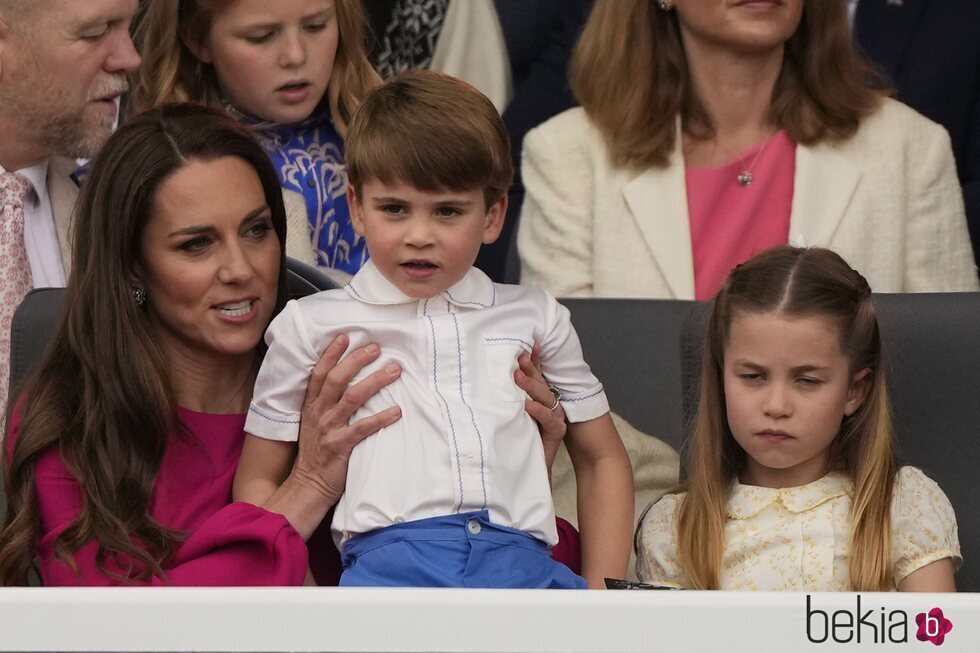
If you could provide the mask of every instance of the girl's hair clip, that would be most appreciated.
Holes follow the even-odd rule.
[[[801,233],[795,237],[790,239],[789,244],[795,247],[807,249],[808,247],[806,240],[805,234]]]

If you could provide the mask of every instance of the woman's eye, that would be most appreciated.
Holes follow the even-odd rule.
[[[748,381],[757,381],[763,379],[762,374],[753,372],[751,373],[742,373],[737,376],[742,379]]]
[[[320,23],[313,23],[304,25],[304,29],[309,32],[319,32],[326,28],[326,23]]]
[[[264,222],[253,224],[247,231],[247,235],[253,238],[258,239],[265,237],[267,233],[273,229],[272,223]]]
[[[270,41],[274,34],[273,32],[268,32],[260,34],[256,34],[245,36],[245,40],[250,43],[257,44],[261,44]]]
[[[823,384],[823,380],[812,377],[801,377],[797,380],[803,385],[810,386],[817,386]]]
[[[178,245],[178,248],[183,251],[192,253],[204,250],[212,241],[208,238],[203,236],[199,236],[183,242]]]

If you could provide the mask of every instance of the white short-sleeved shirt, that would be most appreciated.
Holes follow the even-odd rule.
[[[833,472],[812,483],[798,487],[778,489],[734,484],[729,500],[725,530],[726,543],[720,585],[725,590],[780,591],[850,591],[848,553],[853,482],[844,473]],[[902,467],[898,473],[891,507],[891,534],[893,581],[895,587],[912,572],[934,561],[951,557],[957,567],[961,560],[955,515],[949,500],[937,484],[916,467]],[[690,587],[677,560],[676,513],[684,493],[665,496],[646,513],[639,526],[637,548],[637,574],[641,581],[670,587]]]
[[[610,409],[601,385],[583,359],[580,344],[565,308],[543,290],[495,283],[474,267],[459,282],[434,298],[419,300],[404,295],[369,261],[343,289],[325,291],[287,304],[265,334],[269,348],[258,376],[245,427],[250,434],[269,439],[295,442],[308,377],[321,352],[338,333],[349,334],[352,349],[376,341],[383,356],[360,372],[354,383],[393,361],[402,367],[401,377],[375,395],[352,417],[352,422],[396,404],[403,410],[401,419],[358,445],[352,453],[345,493],[336,508],[332,529],[338,544],[351,536],[400,522],[486,509],[494,523],[520,529],[553,546],[557,539],[553,505],[538,427],[523,409],[527,395],[513,381],[519,355],[540,343],[542,370],[551,383],[562,389],[562,405],[570,422],[586,421],[603,415]]]

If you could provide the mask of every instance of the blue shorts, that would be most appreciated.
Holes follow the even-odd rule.
[[[563,564],[552,559],[547,545],[523,531],[490,523],[488,511],[478,511],[396,524],[350,538],[342,547],[343,572],[340,579],[340,586],[365,586],[586,589],[586,582]]]

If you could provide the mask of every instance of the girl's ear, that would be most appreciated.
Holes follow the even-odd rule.
[[[203,63],[208,64],[213,63],[213,59],[211,54],[207,36],[204,36],[200,39],[190,33],[189,30],[183,29],[180,34],[181,39],[193,56]]]
[[[872,374],[871,368],[865,368],[854,374],[849,388],[844,410],[845,416],[851,416],[861,407],[866,399],[870,389]]]

